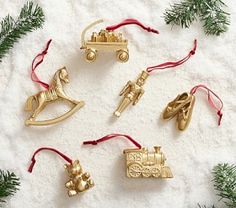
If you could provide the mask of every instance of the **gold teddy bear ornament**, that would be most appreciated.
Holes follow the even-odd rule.
[[[65,166],[64,166],[68,173],[70,179],[69,180],[65,185],[68,190],[68,196],[72,197],[79,193],[83,192],[89,189],[94,186],[94,182],[93,181],[90,177],[90,174],[87,172],[83,172],[82,167],[80,164],[79,160],[76,160],[71,163],[73,164],[65,164]]]

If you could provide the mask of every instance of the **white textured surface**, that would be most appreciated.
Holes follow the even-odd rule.
[[[194,23],[190,29],[183,30],[176,27],[172,30],[166,25],[161,17],[165,9],[173,1],[111,1],[63,0],[59,2],[55,0],[47,1],[39,0],[38,3],[42,6],[46,16],[44,28],[25,36],[4,59],[0,66],[1,97],[0,102],[0,135],[0,168],[14,171],[20,176],[22,184],[20,191],[9,200],[7,207],[37,208],[42,207],[68,208],[81,207],[85,208],[106,207],[152,208],[157,207],[166,208],[173,207],[177,208],[196,207],[198,202],[207,204],[218,203],[212,188],[210,170],[219,162],[236,162],[235,119],[236,62],[235,55],[236,31],[235,20],[236,5],[234,1],[227,0],[232,21],[229,31],[220,37],[208,37],[204,35],[200,23]],[[24,126],[24,120],[29,115],[22,111],[27,97],[41,89],[31,81],[29,74],[32,59],[44,46],[49,38],[54,39],[43,64],[39,67],[38,74],[45,81],[50,80],[57,69],[65,65],[69,71],[71,83],[65,89],[72,97],[86,101],[86,106],[69,119],[58,125],[42,128],[30,128]],[[99,27],[116,23],[127,17],[136,18],[160,30],[160,35],[146,33],[135,26],[127,27],[120,29],[129,40],[130,62],[123,64],[116,62],[114,54],[101,55],[95,63],[91,64],[86,63],[80,50],[80,35],[85,26],[97,19],[104,18],[107,22]],[[131,146],[128,142],[120,140],[107,142],[95,147],[85,147],[81,145],[83,140],[96,139],[113,132],[128,134],[149,148],[157,144],[162,146],[174,175],[174,179],[164,181],[158,180],[131,180],[125,177],[124,161],[122,150]],[[224,115],[221,127],[217,127],[216,114],[208,105],[204,94],[199,91],[190,127],[183,133],[176,132],[174,121],[165,122],[160,119],[161,113],[166,104],[179,93],[190,90],[190,88],[199,83],[204,83],[217,92],[224,101]],[[145,94],[137,106],[126,110],[119,120],[114,121],[111,116],[119,101],[118,94],[120,90],[127,81],[135,79],[139,72],[147,66],[183,57],[192,46],[194,37],[198,39],[199,46],[195,55],[185,65],[158,73],[150,77],[145,86]],[[64,161],[55,155],[45,152],[38,156],[34,171],[31,175],[26,171],[33,151],[42,146],[51,146],[60,150],[75,159],[79,157],[85,170],[89,171],[96,184],[94,188],[80,196],[68,199],[64,185],[66,178],[63,168]],[[1,18],[8,14],[17,15],[24,1],[14,0],[8,1],[0,0]],[[45,115],[53,115],[53,107],[48,106]]]

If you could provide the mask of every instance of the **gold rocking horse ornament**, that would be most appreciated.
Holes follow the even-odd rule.
[[[41,91],[38,93],[29,97],[26,102],[25,110],[28,111],[32,111],[32,116],[31,114],[30,118],[25,121],[26,126],[33,125],[40,126],[45,125],[49,125],[57,123],[64,120],[73,114],[82,107],[86,104],[82,101],[78,101],[71,98],[66,95],[63,88],[63,84],[69,83],[68,73],[65,66],[56,72],[53,78],[52,84],[49,86],[48,90],[44,91]],[[73,104],[73,108],[63,115],[56,118],[51,119],[42,121],[36,121],[36,118],[38,115],[48,104],[59,100],[66,100]],[[33,110],[33,100],[36,104],[36,106]]]

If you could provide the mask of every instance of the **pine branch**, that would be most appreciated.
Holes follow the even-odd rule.
[[[9,15],[4,18],[1,22],[0,41],[0,61],[1,63],[2,59],[9,51],[13,46],[15,42],[19,42],[17,41],[28,32],[33,32],[31,31],[38,29],[36,28],[41,28],[44,22],[45,18],[42,9],[37,5],[33,5],[35,4],[31,1],[25,4],[21,10],[19,17],[15,20],[10,16]]]
[[[227,13],[220,8],[223,6],[227,6],[220,0],[214,0],[214,2],[210,1],[203,2],[204,5],[201,11],[202,11],[200,17],[204,22],[203,26],[204,28],[205,33],[209,35],[219,35],[222,33],[226,32],[230,23],[228,16],[231,14]]]
[[[207,205],[206,207],[206,205],[202,205],[198,204],[198,208],[208,208]],[[213,205],[210,207],[209,208],[215,208],[217,208]]]
[[[164,14],[164,19],[167,24],[175,25],[179,25],[183,28],[189,28],[192,22],[196,20],[198,16],[202,22],[203,20],[203,26],[204,30],[207,35],[219,35],[222,33],[226,32],[230,23],[229,18],[230,14],[224,11],[222,8],[227,6],[220,0],[183,0],[182,2],[171,5],[169,10],[167,8]]]
[[[219,200],[224,200],[224,203],[230,208],[235,208],[236,206],[236,165],[223,164],[219,164],[213,168],[213,174],[214,180],[213,178],[214,183],[214,187],[218,194],[216,194],[222,198]]]
[[[18,188],[20,185],[19,178],[12,172],[0,170],[0,203],[6,202],[5,201],[5,200],[1,198],[3,198],[14,195],[18,189]]]
[[[184,28],[189,28],[189,27],[194,20],[196,20],[196,15],[198,11],[198,9],[195,5],[195,2],[190,0],[190,1],[188,0],[184,1],[180,2],[182,3],[176,3],[170,6],[170,9],[165,10],[164,19],[167,24],[176,25],[178,25]]]

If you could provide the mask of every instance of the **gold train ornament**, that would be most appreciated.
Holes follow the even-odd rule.
[[[63,84],[69,83],[68,73],[65,66],[56,72],[53,78],[53,80],[48,90],[45,91],[41,91],[38,93],[29,97],[26,102],[25,109],[27,111],[32,111],[32,115],[25,122],[26,126],[33,125],[40,126],[45,125],[49,125],[57,123],[64,120],[73,114],[82,107],[86,104],[82,101],[78,101],[71,98],[66,95],[63,88]],[[56,118],[51,119],[42,121],[36,121],[36,118],[41,111],[49,104],[59,100],[65,100],[70,102],[73,106],[68,112],[63,115]],[[35,101],[36,106],[33,110],[33,101]]]
[[[126,165],[126,173],[127,177],[132,178],[147,178],[151,177],[156,178],[173,178],[173,175],[169,167],[165,165],[166,158],[165,157],[163,153],[160,146],[154,146],[154,150],[153,152],[149,151],[148,150],[147,148],[143,147],[136,141],[130,136],[125,134],[113,133],[114,134],[109,134],[97,140],[92,140],[84,141],[83,144],[86,145],[96,145],[99,143],[107,141],[114,138],[124,138],[128,140],[135,145],[135,148],[122,150],[125,155]]]
[[[83,192],[93,187],[94,186],[94,182],[93,181],[90,177],[90,174],[87,172],[83,172],[82,167],[80,164],[79,160],[76,160],[71,163],[73,164],[65,164],[65,166],[64,166],[67,171],[69,176],[69,180],[65,185],[68,190],[68,196],[72,197],[79,193]]]
[[[85,57],[87,61],[91,62],[95,61],[98,55],[98,50],[105,51],[115,51],[116,53],[117,60],[121,62],[127,62],[129,58],[129,52],[127,46],[128,44],[128,40],[123,38],[121,33],[117,33],[113,31],[105,30],[107,29],[101,29],[99,33],[93,32],[90,39],[89,40],[85,40],[85,35],[88,30],[97,24],[98,24],[104,21],[102,20],[98,20],[85,28],[81,35],[81,49],[85,49]]]
[[[159,146],[155,146],[154,148],[154,152],[149,152],[147,148],[136,149],[128,149],[124,150],[124,152],[126,159],[126,171],[127,177],[132,178],[147,178],[151,177],[156,178],[173,178],[173,175],[169,167],[165,165],[165,163],[166,159],[164,155],[161,151],[161,147]]]
[[[163,113],[163,119],[171,119],[176,116],[177,116],[177,121],[176,119],[177,127],[178,129],[182,131],[186,129],[188,126],[190,122],[194,105],[195,101],[195,96],[189,93],[185,92],[181,94],[180,94],[172,101],[168,103]]]
[[[119,96],[123,96],[123,98],[120,102],[118,107],[115,111],[114,114],[116,117],[120,117],[121,114],[130,104],[135,105],[136,105],[141,98],[144,93],[143,86],[145,83],[145,82],[149,75],[147,71],[142,71],[142,72],[139,76],[135,82],[129,81],[127,83],[121,91],[119,95]]]

